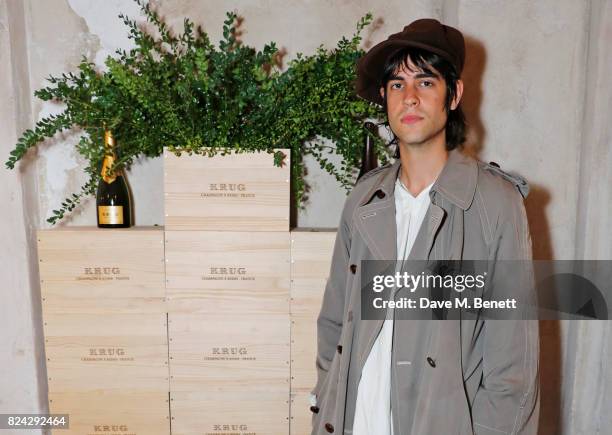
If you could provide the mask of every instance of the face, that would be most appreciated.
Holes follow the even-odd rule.
[[[381,96],[387,95],[387,112],[389,123],[393,133],[397,136],[400,146],[420,146],[432,143],[440,143],[445,145],[445,129],[447,118],[445,109],[446,87],[445,81],[435,69],[430,68],[434,75],[422,71],[409,61],[409,68],[402,66],[387,84],[386,89],[381,87]],[[457,83],[457,96],[450,106],[451,110],[455,109],[459,103],[462,91],[462,84],[460,79]]]

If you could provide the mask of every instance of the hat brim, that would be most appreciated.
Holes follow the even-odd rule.
[[[383,106],[383,100],[380,94],[380,85],[385,64],[388,58],[392,56],[400,50],[407,47],[417,48],[426,50],[438,55],[452,63],[453,59],[449,58],[448,54],[442,50],[427,44],[415,41],[397,40],[387,40],[378,44],[371,49],[357,61],[357,69],[356,92],[358,96],[379,105]]]

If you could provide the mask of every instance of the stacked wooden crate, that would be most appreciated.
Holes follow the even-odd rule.
[[[112,230],[80,227],[39,231],[39,252],[50,411],[70,415],[70,434],[137,435],[178,434],[310,434],[309,393],[316,381],[316,321],[330,267],[335,231],[289,230],[289,159],[287,150],[283,167],[274,167],[272,154],[263,153],[211,157],[165,154],[165,232],[160,228],[139,228]]]
[[[310,230],[304,229],[291,232],[291,327],[291,435],[306,435],[311,433],[311,415],[309,398],[310,392],[316,383],[316,373],[315,362],[317,346],[316,322],[320,309],[324,292],[330,269],[332,252],[336,234],[336,230]]]
[[[55,432],[65,434],[100,434],[169,435],[167,324],[164,296],[163,230],[155,228],[103,230],[95,228],[77,227],[57,230],[39,230],[38,241],[46,360],[48,379],[50,413],[70,414],[70,429]]]
[[[286,156],[283,167],[273,166],[273,156],[267,153],[243,154],[209,157],[165,154],[166,284],[168,301],[171,409],[173,434],[287,434],[289,429],[290,333],[289,306],[290,254],[289,211],[289,154],[285,151]]]

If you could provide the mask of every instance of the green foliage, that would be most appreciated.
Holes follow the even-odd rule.
[[[351,39],[342,38],[335,49],[327,50],[322,46],[311,56],[298,55],[283,72],[279,66],[280,53],[272,41],[260,50],[242,44],[237,38],[239,21],[235,13],[229,12],[223,26],[223,37],[216,48],[202,29],[185,18],[182,33],[174,35],[157,12],[142,0],[136,0],[154,31],[142,28],[132,19],[119,14],[136,46],[130,50],[117,50],[117,56],[106,58],[106,72],[96,71],[94,65],[83,58],[76,72],[48,78],[50,85],[34,93],[39,99],[64,103],[66,107],[62,113],[44,118],[34,128],[23,133],[5,166],[12,169],[30,148],[64,130],[79,129],[81,137],[76,149],[90,163],[85,170],[90,176],[80,192],[65,200],[47,221],[54,224],[75,207],[83,196],[94,193],[104,155],[103,136],[104,125],[111,129],[117,139],[119,158],[114,169],[129,167],[138,156],[159,156],[165,147],[176,153],[211,155],[230,149],[239,152],[264,151],[274,154],[275,165],[281,165],[283,156],[274,149],[290,148],[292,183],[299,206],[305,198],[304,156],[311,155],[347,189],[351,186],[366,131],[362,126],[365,118],[379,118],[382,114],[378,107],[358,98],[353,89],[356,61],[364,52],[359,48],[361,31],[373,20],[369,13],[358,22],[356,32]],[[386,156],[382,140],[376,137],[378,153],[384,163]],[[328,160],[332,152],[341,156],[340,168]]]

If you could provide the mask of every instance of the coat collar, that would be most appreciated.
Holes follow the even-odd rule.
[[[430,191],[430,197],[433,203],[437,193],[464,211],[469,208],[473,200],[476,188],[478,171],[477,164],[475,160],[465,155],[455,148],[449,152],[447,161],[443,169]],[[359,203],[360,207],[370,202],[374,194],[380,190],[384,192],[387,197],[392,197],[394,192],[394,188],[401,165],[400,159],[397,159],[388,170],[379,172],[378,177],[372,187],[363,197]]]

